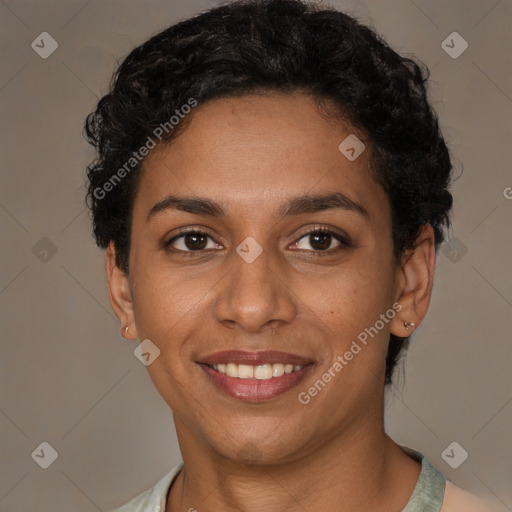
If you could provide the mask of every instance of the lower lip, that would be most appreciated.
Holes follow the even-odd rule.
[[[226,393],[236,398],[246,402],[260,402],[274,398],[289,391],[300,383],[313,366],[313,364],[306,365],[300,370],[296,371],[266,380],[254,379],[243,379],[229,376],[213,369],[205,364],[200,364],[200,366],[209,378],[212,383]]]

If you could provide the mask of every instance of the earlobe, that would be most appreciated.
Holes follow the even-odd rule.
[[[430,301],[435,268],[435,252],[434,233],[431,225],[425,225],[417,239],[415,247],[405,255],[399,274],[399,288],[397,301],[401,304],[402,308],[391,324],[391,332],[395,335],[401,337],[408,337],[420,324],[426,315]]]
[[[110,303],[113,310],[121,324],[121,334],[125,339],[136,340],[138,337],[135,325],[133,305],[128,276],[116,263],[116,252],[114,243],[111,241],[106,251],[106,277]]]

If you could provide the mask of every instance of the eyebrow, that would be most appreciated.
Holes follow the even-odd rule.
[[[321,195],[304,195],[291,198],[281,205],[279,209],[280,218],[307,213],[313,213],[335,209],[341,209],[354,212],[364,217],[369,218],[368,212],[364,206],[356,202],[341,192],[335,192]],[[226,216],[225,210],[217,203],[211,199],[200,197],[181,197],[173,195],[168,195],[162,200],[158,202],[152,207],[147,216],[146,222],[157,215],[169,210],[177,210],[193,214],[215,217],[222,217]]]

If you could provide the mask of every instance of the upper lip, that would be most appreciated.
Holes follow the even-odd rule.
[[[312,361],[297,355],[274,350],[261,350],[257,351],[245,350],[227,350],[213,353],[201,359],[199,363],[211,365],[229,363],[254,365],[269,364],[291,364],[299,366],[303,366],[313,362]]]

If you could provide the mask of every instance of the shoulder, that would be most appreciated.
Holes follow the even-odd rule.
[[[413,493],[406,507],[402,512],[502,512],[502,508],[498,509],[496,505],[478,496],[471,493],[456,485],[432,465],[429,461],[421,452],[402,446],[402,449],[421,462],[422,466],[420,475]]]
[[[151,512],[164,512],[168,491],[173,482],[183,467],[183,462],[181,462],[155,484],[152,488],[145,491],[136,496],[132,500],[120,507],[110,511],[111,512],[147,512],[151,509]]]
[[[448,480],[446,480],[445,492],[441,510],[440,512],[496,512],[497,510],[496,506],[484,499],[476,495],[472,494]]]

